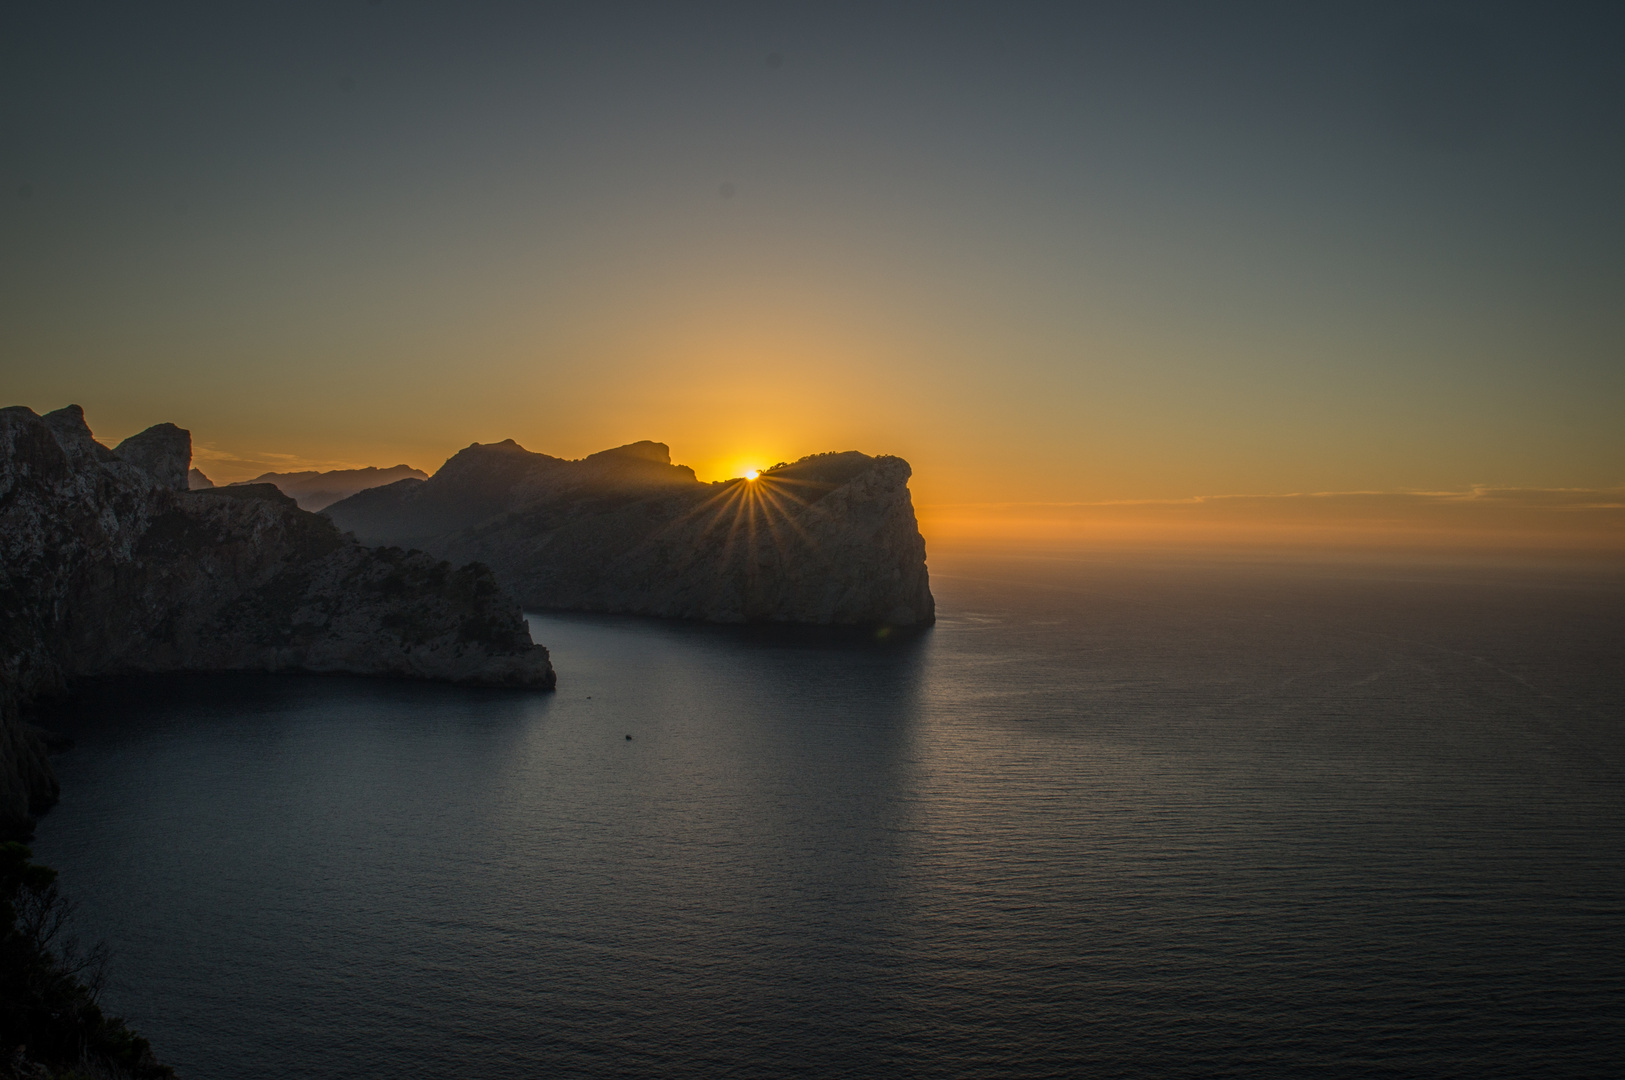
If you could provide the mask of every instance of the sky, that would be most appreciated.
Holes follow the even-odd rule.
[[[202,468],[226,481],[270,470],[408,464],[431,471],[463,445],[507,439],[565,458],[652,438],[709,480],[831,448],[904,455],[917,503],[1031,520],[1008,507],[1360,492],[1617,489],[1625,485],[1625,13],[1619,4],[512,4],[337,0],[313,5],[3,3],[0,23],[0,398],[42,411],[77,402],[105,442],[167,420],[191,429]]]

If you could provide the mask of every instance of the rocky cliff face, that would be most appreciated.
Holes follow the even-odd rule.
[[[0,825],[13,825],[55,795],[39,743],[16,719],[19,703],[79,675],[210,670],[292,670],[417,677],[486,685],[552,687],[555,677],[545,649],[533,644],[519,609],[484,567],[455,568],[422,553],[364,548],[268,485],[187,491],[191,436],[173,425],[158,425],[110,450],[95,441],[77,406],[39,417],[27,408],[0,409]]]
[[[900,458],[848,453],[816,455],[745,480],[703,485],[687,468],[672,465],[663,443],[636,443],[574,462],[531,453],[511,442],[489,446],[474,445],[455,456],[428,481],[406,481],[359,494],[327,508],[332,520],[364,541],[418,546],[443,558],[484,561],[528,606],[739,622],[764,621],[833,625],[928,626],[935,618],[924,552],[908,489],[909,465]]]

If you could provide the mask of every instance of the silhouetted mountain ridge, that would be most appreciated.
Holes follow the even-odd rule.
[[[589,490],[600,492],[639,492],[669,487],[703,487],[689,467],[672,465],[667,445],[643,440],[573,461],[529,451],[510,439],[495,444],[473,444],[453,456],[428,480],[404,480],[343,499],[342,509],[330,508],[330,516],[367,543],[371,537],[388,537],[380,542],[426,547],[449,534]]]
[[[923,548],[907,487],[910,467],[899,458],[849,451],[815,455],[765,471],[758,479],[702,484],[690,467],[672,464],[666,444],[642,440],[573,461],[536,453],[510,441],[467,446],[426,481],[408,480],[362,492],[324,511],[363,542],[418,547],[441,557],[484,561],[528,606],[660,615],[730,622],[771,621],[829,624],[926,625],[935,618]]]
[[[322,471],[268,472],[248,481],[240,481],[228,486],[240,486],[246,484],[272,484],[285,494],[293,498],[302,510],[317,511],[360,491],[408,479],[426,479],[426,474],[404,464],[382,469],[373,466],[357,469]],[[194,487],[213,487],[201,473],[196,473],[205,483],[193,483]]]

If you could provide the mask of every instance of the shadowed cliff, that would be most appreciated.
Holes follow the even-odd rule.
[[[665,444],[643,441],[572,461],[530,452],[510,441],[492,445],[473,445],[453,457],[428,481],[409,480],[366,491],[328,507],[325,513],[364,542],[418,547],[444,558],[485,562],[528,606],[739,622],[922,626],[935,620],[924,551],[908,490],[909,465],[900,458],[848,452],[816,455],[766,471],[758,479],[702,484],[687,467],[672,464]]]
[[[189,491],[190,435],[170,424],[157,425],[110,450],[94,440],[77,405],[40,417],[24,407],[0,409],[0,786],[0,828],[17,833],[56,793],[38,738],[18,722],[17,710],[28,699],[77,677],[138,672],[229,670],[342,672],[435,679],[482,685],[552,687],[555,678],[546,649],[533,644],[519,608],[486,567],[450,565],[420,552],[366,549],[268,484]]]

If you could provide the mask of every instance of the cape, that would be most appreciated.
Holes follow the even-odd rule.
[[[935,621],[925,554],[907,484],[912,469],[904,459],[849,451],[814,455],[765,470],[758,477],[705,484],[686,466],[673,465],[665,443],[638,442],[572,461],[530,452],[510,440],[461,450],[427,481],[406,480],[360,493],[330,506],[323,513],[364,542],[416,547],[452,561],[476,560],[489,566],[527,607],[650,615],[712,621],[920,627]]]

